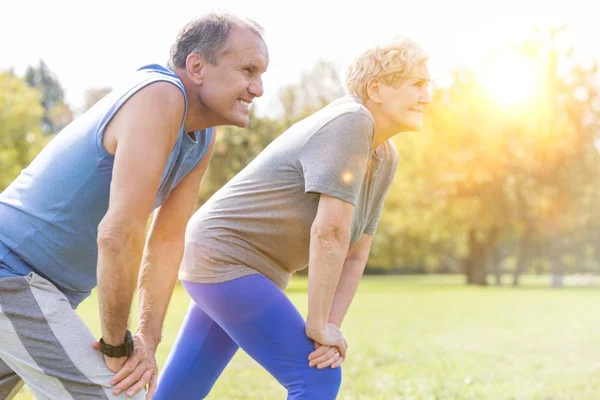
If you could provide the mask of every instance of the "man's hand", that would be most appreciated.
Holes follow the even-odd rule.
[[[346,357],[347,343],[340,329],[335,324],[328,323],[320,328],[315,328],[307,324],[305,332],[308,337],[321,345],[325,345],[335,347],[337,348],[341,357],[345,359]]]
[[[105,363],[109,370],[110,370],[115,373],[117,373],[123,366],[127,360],[128,357],[113,358],[105,356],[104,354],[104,359]]]
[[[315,350],[308,356],[309,362],[309,366],[312,367],[316,366],[319,370],[327,367],[334,369],[340,367],[343,362],[344,362],[344,358],[340,354],[337,347],[324,345],[314,342]]]
[[[112,358],[105,355],[103,355],[104,359],[106,365],[109,370],[115,373],[119,371],[125,363],[128,357]],[[99,341],[95,341],[92,345],[94,349],[99,350],[100,350],[100,343]]]
[[[115,386],[113,393],[117,395],[127,390],[127,396],[131,397],[143,389],[148,385],[146,399],[150,400],[154,394],[157,384],[158,370],[155,356],[156,346],[152,341],[137,332],[133,337],[134,351],[129,357],[114,358],[104,357],[105,362],[107,366],[111,371],[116,373],[110,383]],[[93,347],[99,350],[99,342],[94,342]]]

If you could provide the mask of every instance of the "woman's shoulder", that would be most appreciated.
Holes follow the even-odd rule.
[[[353,96],[344,96],[332,102],[326,107],[331,113],[334,118],[338,118],[343,117],[343,119],[354,120],[366,120],[370,121],[370,124],[374,126],[374,120],[371,114],[368,110],[362,103],[360,99]]]

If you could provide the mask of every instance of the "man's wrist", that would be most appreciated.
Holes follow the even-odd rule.
[[[127,333],[127,329],[125,329],[121,331],[116,333],[114,331],[110,332],[102,332],[102,338],[103,342],[109,345],[114,346],[118,346],[124,343],[124,338],[126,338]]]
[[[114,358],[129,357],[133,353],[134,349],[132,336],[130,331],[127,330],[123,340],[120,344],[116,345],[111,344],[106,342],[102,337],[100,340],[100,352],[106,356],[110,358]]]

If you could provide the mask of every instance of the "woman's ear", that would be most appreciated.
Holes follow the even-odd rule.
[[[382,103],[381,88],[381,83],[379,79],[375,78],[372,78],[367,84],[366,91],[367,97],[376,103]]]

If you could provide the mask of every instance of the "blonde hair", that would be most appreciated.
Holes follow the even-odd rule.
[[[373,46],[366,50],[351,63],[346,73],[346,86],[350,94],[354,96],[359,97],[364,101],[368,100],[367,85],[371,79],[378,78],[384,83],[391,86],[395,86],[411,72],[413,68],[426,61],[429,58],[420,45],[408,38],[400,37],[384,43]]]

